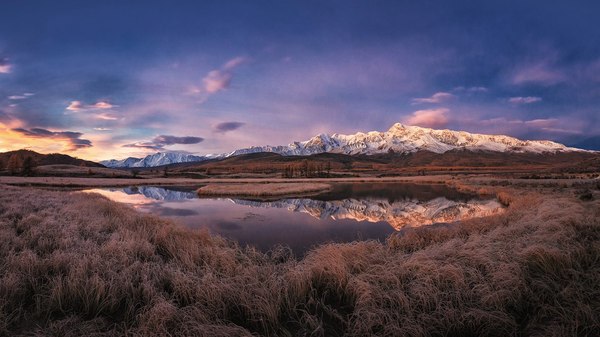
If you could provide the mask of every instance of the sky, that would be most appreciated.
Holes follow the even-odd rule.
[[[359,131],[386,130],[396,122],[419,126],[508,135],[526,139],[547,139],[600,151],[600,1],[382,1],[378,0],[360,1],[261,1],[167,1],[149,0],[57,1],[30,0],[0,2],[0,152],[26,148],[44,153],[61,152],[93,161],[171,151],[199,154],[220,153],[254,145],[280,145],[309,138],[320,133],[354,133]]]

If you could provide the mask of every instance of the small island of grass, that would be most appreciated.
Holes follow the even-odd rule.
[[[200,197],[207,196],[240,197],[263,198],[293,196],[303,196],[312,195],[328,191],[332,189],[331,184],[319,183],[250,183],[222,184],[217,183],[204,186],[196,190]]]

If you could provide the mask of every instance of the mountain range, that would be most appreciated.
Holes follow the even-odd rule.
[[[324,153],[329,153],[351,155],[370,155],[391,153],[404,154],[425,151],[439,154],[454,150],[464,150],[476,152],[529,153],[539,154],[544,153],[582,152],[586,150],[569,147],[559,143],[545,140],[521,140],[510,136],[477,134],[463,131],[439,130],[396,123],[386,131],[359,132],[351,135],[335,134],[320,134],[308,140],[279,146],[256,146],[216,155],[197,156],[183,153],[158,153],[142,158],[135,158],[131,157],[123,160],[110,160],[101,162],[104,166],[117,168],[140,167],[153,167],[177,163],[198,162],[214,159],[220,159],[255,153],[274,153],[285,156],[306,156]]]

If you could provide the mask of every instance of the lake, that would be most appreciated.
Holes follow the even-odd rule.
[[[140,211],[172,219],[190,228],[206,228],[211,232],[236,241],[243,245],[252,245],[263,251],[267,251],[276,244],[288,245],[299,256],[315,245],[330,242],[347,242],[370,239],[383,241],[392,233],[419,226],[444,225],[464,219],[491,215],[502,211],[502,206],[495,198],[485,198],[459,192],[444,185],[430,185],[399,183],[337,183],[331,191],[310,197],[280,199],[267,201],[230,198],[199,198],[195,192],[196,187],[150,186],[90,189],[83,191],[102,194],[112,200],[130,205]]]

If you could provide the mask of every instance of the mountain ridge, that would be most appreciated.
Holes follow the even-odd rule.
[[[351,155],[370,155],[390,153],[398,153],[403,154],[421,151],[427,151],[435,153],[443,153],[453,150],[462,149],[470,151],[481,151],[523,153],[533,153],[584,152],[588,150],[569,147],[559,143],[547,140],[523,140],[504,135],[487,135],[446,129],[440,130],[415,126],[409,126],[399,123],[395,123],[386,131],[379,131],[359,132],[349,135],[335,133],[331,135],[322,133],[302,142],[295,141],[287,145],[272,146],[268,145],[238,149],[230,152],[216,155],[196,156],[188,154],[174,153],[158,153],[142,158],[128,158],[120,161],[116,160],[104,161],[99,162],[107,167],[150,167],[189,162],[199,162],[211,159],[222,159],[242,155],[263,152],[279,154],[285,156],[305,156],[323,153],[333,153]]]

